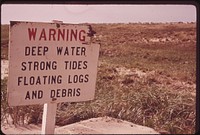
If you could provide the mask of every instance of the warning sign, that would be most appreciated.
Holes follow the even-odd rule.
[[[86,25],[78,25],[55,23],[24,22],[11,21],[10,26],[9,63],[8,88],[8,101],[10,106],[51,103],[49,102],[74,102],[90,100],[94,98],[97,70],[97,66],[99,51],[99,44],[90,44],[90,26]]]

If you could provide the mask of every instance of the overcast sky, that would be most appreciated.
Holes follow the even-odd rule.
[[[196,7],[192,5],[134,5],[93,5],[68,5],[70,4],[64,5],[57,5],[53,4],[49,5],[43,4],[42,5],[36,4],[26,5],[28,4],[3,4],[1,7],[1,24],[9,24],[10,21],[22,21],[45,22],[50,22],[53,20],[59,20],[65,23],[118,23],[141,22],[196,22]]]

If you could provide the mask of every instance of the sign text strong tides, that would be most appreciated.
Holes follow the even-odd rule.
[[[94,98],[98,59],[99,49],[99,44],[90,44],[90,39],[89,34],[90,30],[89,26],[85,25],[60,24],[54,23],[25,22],[18,22],[12,21],[10,25],[10,37],[9,60],[8,97],[8,101],[11,106],[34,104],[40,104],[52,102],[74,102],[90,100]]]

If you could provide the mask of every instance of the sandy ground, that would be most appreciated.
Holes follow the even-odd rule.
[[[5,79],[3,78],[8,77],[8,65],[9,61],[7,60],[1,60],[1,79]]]
[[[153,129],[147,127],[134,124],[130,122],[124,121],[122,120],[109,117],[101,117],[97,118],[94,118],[86,120],[72,124],[60,127],[56,127],[55,130],[55,134],[160,134],[157,132]],[[41,125],[35,125],[31,124],[22,126],[16,126],[9,124],[11,125],[5,125],[2,127],[1,128],[2,132],[6,134],[41,134]]]

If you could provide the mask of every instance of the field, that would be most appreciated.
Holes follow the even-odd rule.
[[[170,133],[174,134],[183,133],[188,133],[190,134],[195,132],[196,105],[195,101],[196,97],[196,23],[131,23],[127,24],[90,24],[96,33],[91,42],[101,43],[96,88],[95,99],[89,102],[71,103],[62,103],[58,105],[56,120],[56,125],[64,125],[90,118],[104,116],[109,116],[129,121],[138,124],[150,127],[161,133]],[[20,124],[21,116],[29,121],[27,123],[41,123],[42,115],[42,106],[38,106],[40,105],[9,108],[6,102],[6,83],[7,79],[1,80],[2,106],[2,118],[6,119],[8,113],[11,115],[15,124]],[[1,31],[1,59],[8,59],[8,25],[3,25]]]

